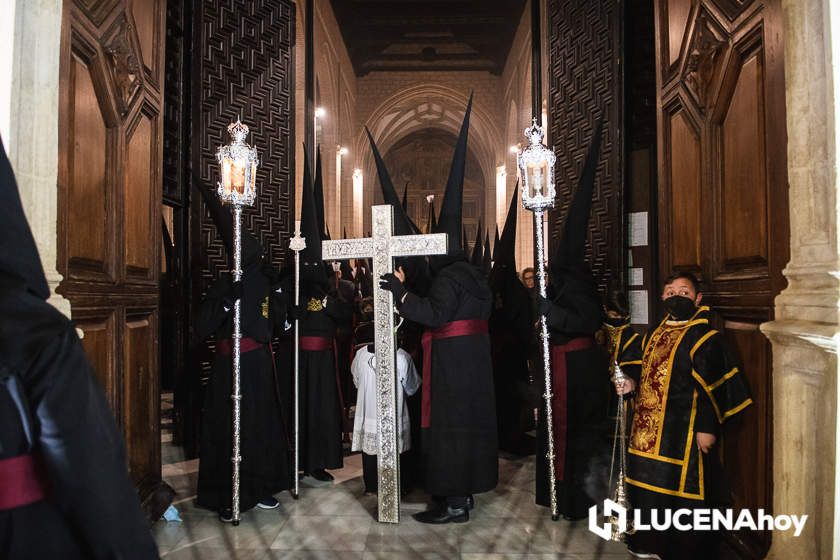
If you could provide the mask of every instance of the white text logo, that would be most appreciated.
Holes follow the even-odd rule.
[[[662,531],[674,528],[680,531],[715,531],[720,530],[737,531],[747,529],[757,531],[787,531],[793,529],[795,537],[800,537],[809,515],[780,515],[774,516],[759,508],[754,514],[751,510],[713,509],[690,509],[684,508],[675,510],[667,509],[651,509],[647,520],[642,520],[642,510],[633,510],[632,527],[635,531]],[[603,514],[599,515],[598,506],[594,504],[589,510],[589,530],[605,540],[610,540],[613,528],[610,522],[599,524],[599,516],[615,517],[616,528],[620,534],[628,530],[628,510],[609,498],[603,501]]]

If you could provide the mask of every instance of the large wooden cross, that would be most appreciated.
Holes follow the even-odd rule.
[[[393,270],[393,257],[400,257],[445,254],[447,250],[447,234],[437,234],[393,236],[393,209],[391,205],[372,206],[372,237],[355,239],[328,241],[323,242],[322,257],[324,261],[367,258],[373,258],[375,334],[374,342],[375,346],[377,385],[377,422],[379,439],[377,459],[378,469],[378,522],[398,523],[400,504],[399,451],[397,446],[398,414],[396,407],[396,392],[399,388],[395,365],[396,345],[394,327],[394,304],[391,292],[380,288],[378,283],[380,276]]]

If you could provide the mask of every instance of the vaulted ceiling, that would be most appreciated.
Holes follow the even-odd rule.
[[[459,0],[437,1],[415,0],[330,0],[356,73],[361,76],[373,71],[486,71],[496,74],[502,73],[526,0]]]

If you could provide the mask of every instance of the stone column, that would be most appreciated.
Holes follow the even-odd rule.
[[[769,558],[836,558],[840,552],[836,506],[840,487],[837,482],[837,376],[838,370],[837,351],[840,338],[840,294],[838,242],[837,163],[838,74],[838,46],[831,43],[840,37],[840,8],[834,0],[782,0],[784,42],[791,250],[791,259],[784,272],[789,285],[776,299],[775,321],[762,325],[762,330],[771,341],[773,354],[773,440],[774,514],[809,514],[804,533],[796,539],[791,532],[774,532]]]
[[[57,255],[57,195],[59,66],[62,0],[15,0],[13,37],[11,57],[11,82],[8,111],[9,119],[9,137],[4,139],[17,180],[24,208],[37,245],[52,295],[49,302],[70,317],[70,302],[54,292],[63,277],[56,271]]]

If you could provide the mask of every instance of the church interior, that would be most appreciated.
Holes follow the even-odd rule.
[[[737,355],[754,404],[727,423],[717,450],[737,509],[809,516],[803,532],[740,529],[722,535],[726,559],[826,559],[840,556],[840,430],[837,351],[840,343],[840,257],[838,189],[840,113],[840,7],[832,0],[230,0],[8,0],[0,26],[0,128],[50,288],[50,302],[72,321],[125,440],[129,472],[162,558],[269,558],[629,558],[624,544],[603,540],[588,530],[586,520],[556,520],[534,504],[534,455],[500,454],[498,488],[476,496],[476,514],[468,524],[429,526],[411,520],[427,499],[418,488],[402,497],[400,524],[377,522],[377,499],[363,490],[361,456],[345,444],[344,466],[329,483],[302,479],[299,500],[283,492],[278,509],[245,511],[240,526],[222,525],[214,512],[195,507],[202,406],[215,345],[196,335],[198,307],[215,277],[230,268],[230,256],[197,189],[220,181],[216,150],[229,142],[228,125],[239,120],[251,129],[247,141],[259,152],[255,204],[243,210],[243,227],[256,236],[277,269],[292,270],[296,259],[289,246],[302,212],[306,152],[319,155],[324,227],[330,240],[366,238],[373,229],[371,207],[385,203],[366,129],[384,158],[406,213],[421,233],[430,233],[442,200],[468,98],[473,97],[463,185],[463,237],[467,254],[496,245],[521,177],[516,160],[528,145],[524,128],[539,123],[555,156],[556,206],[544,216],[545,255],[557,244],[596,124],[603,124],[585,255],[601,292],[617,281],[627,293],[634,329],[642,334],[662,319],[661,283],[673,270],[693,273],[702,281],[703,302],[715,312],[714,326]],[[537,263],[534,212],[516,204],[515,269],[520,272]],[[173,505],[181,520],[161,518]]]

